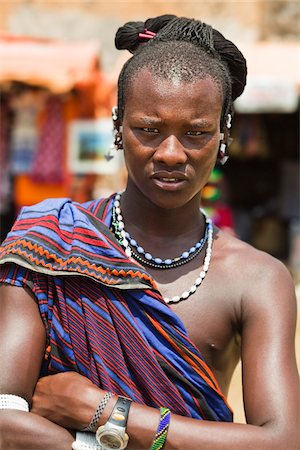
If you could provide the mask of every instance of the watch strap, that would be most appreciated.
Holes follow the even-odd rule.
[[[111,392],[107,392],[99,404],[96,410],[94,415],[91,420],[91,421],[88,426],[83,429],[82,431],[89,431],[96,432],[98,426],[98,422],[106,406],[113,394]]]
[[[121,396],[119,396],[117,401],[108,420],[108,422],[117,426],[126,428],[129,412],[132,401],[131,399]]]

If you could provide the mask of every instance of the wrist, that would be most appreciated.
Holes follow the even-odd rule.
[[[121,450],[126,448],[128,444],[129,438],[127,431],[127,423],[132,400],[129,398],[121,396],[118,396],[117,401],[109,417],[107,422],[99,427],[96,432],[96,439],[101,448],[108,449],[113,448]]]
[[[97,428],[100,426],[105,424],[108,420],[116,403],[118,399],[118,396],[113,394],[108,401],[104,410],[99,419],[97,424]],[[103,391],[102,394],[100,402],[103,397],[106,391]]]
[[[101,390],[95,386],[92,386],[87,394],[83,409],[80,413],[80,420],[81,426],[77,428],[83,431],[90,425],[93,418],[100,404],[103,400],[108,391]],[[118,396],[112,394],[105,403],[105,406],[99,417],[98,421],[94,423],[94,429],[97,430],[99,426],[100,426],[106,423],[117,401]]]
[[[160,417],[160,411],[159,409],[143,405],[136,403],[132,403],[132,404],[128,420],[127,431],[130,437],[130,441],[133,448],[140,449],[150,449],[156,432]]]
[[[77,407],[79,416],[78,419],[78,424],[79,426],[75,429],[82,429],[88,426],[96,410],[106,391],[103,391],[94,385],[90,385],[84,390],[85,394],[80,408]]]

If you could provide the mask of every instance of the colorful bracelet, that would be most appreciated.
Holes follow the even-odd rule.
[[[91,421],[88,426],[83,429],[82,431],[87,431],[96,432],[96,431],[98,427],[98,422],[109,400],[112,396],[113,395],[111,392],[107,392],[101,401],[95,412],[94,416],[92,417]]]
[[[160,420],[156,434],[152,443],[151,450],[159,450],[163,448],[166,441],[169,426],[170,422],[171,413],[169,409],[161,406],[160,411]]]

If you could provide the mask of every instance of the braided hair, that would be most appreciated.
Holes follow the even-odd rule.
[[[221,33],[210,26],[198,20],[170,15],[163,15],[155,18],[151,18],[143,22],[128,22],[118,29],[115,39],[115,45],[117,49],[128,49],[133,55],[124,65],[120,73],[118,84],[118,118],[122,121],[124,109],[131,82],[137,73],[142,69],[146,69],[159,78],[163,78],[171,81],[175,77],[184,82],[192,82],[209,77],[215,82],[223,97],[223,106],[221,122],[222,129],[227,114],[232,112],[232,103],[243,91],[246,84],[247,71],[245,58],[235,45],[224,37]],[[151,32],[151,39],[145,38],[145,33]]]

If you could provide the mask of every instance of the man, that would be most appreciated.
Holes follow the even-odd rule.
[[[116,46],[135,52],[120,74],[118,108],[113,113],[116,148],[123,148],[128,174],[125,192],[80,206],[64,199],[49,201],[23,211],[3,246],[1,301],[3,324],[2,352],[5,370],[1,390],[11,405],[16,401],[19,407],[2,410],[4,448],[65,449],[102,448],[163,449],[296,449],[300,446],[299,429],[300,420],[299,383],[294,351],[296,304],[292,280],[280,262],[212,226],[200,209],[201,193],[218,158],[224,161],[231,122],[232,102],[244,89],[246,73],[245,61],[235,46],[210,27],[198,21],[170,16],[162,16],[143,23],[128,23],[117,32]],[[243,370],[243,392],[247,424],[234,424],[226,400],[230,379],[241,355]],[[97,440],[90,444],[82,442],[83,435],[78,433],[76,440],[68,429],[96,431]],[[30,403],[35,389],[32,412],[20,411],[24,399]],[[43,375],[36,387],[41,365]]]

